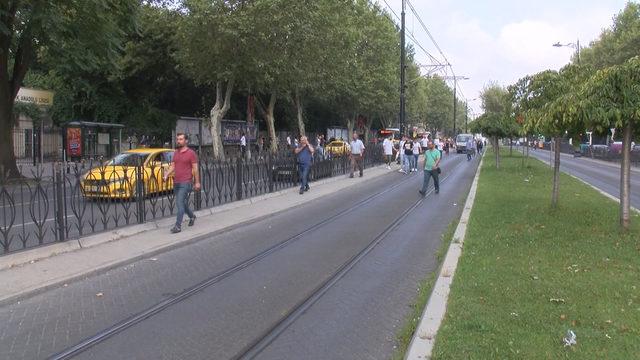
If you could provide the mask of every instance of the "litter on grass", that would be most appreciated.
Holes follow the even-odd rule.
[[[572,330],[568,330],[563,339],[564,347],[576,345],[577,343],[576,335]]]

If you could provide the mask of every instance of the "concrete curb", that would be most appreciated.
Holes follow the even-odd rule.
[[[264,201],[288,194],[297,194],[297,189],[287,189],[251,199],[247,199],[196,212],[197,216],[206,221],[209,216],[216,215],[216,221],[208,226],[190,228],[175,236],[159,236],[157,232],[167,230],[173,224],[174,218],[168,218],[143,224],[135,225],[83,238],[79,241],[68,241],[5,256],[0,259],[0,305],[7,304],[86,277],[106,272],[115,268],[214,236],[244,225],[267,218],[319,197],[325,196],[343,188],[347,188],[367,180],[361,179],[347,179],[343,176],[338,176],[322,184],[328,184],[342,180],[347,180],[345,185],[339,188],[316,188],[321,182],[311,183],[317,190],[303,197],[277,199],[270,202]],[[264,204],[257,214],[242,213],[241,215],[225,212],[260,203]],[[377,170],[372,177],[385,175],[388,171],[380,166],[368,169]],[[78,263],[90,261],[90,266]],[[67,263],[73,264],[70,269]]]
[[[450,289],[462,250],[470,215],[475,199],[478,181],[484,158],[483,157],[479,164],[459,222],[454,233],[452,241],[450,245],[429,299],[413,337],[406,353],[405,359],[412,360],[419,360],[430,359],[435,341],[437,332],[445,316]]]

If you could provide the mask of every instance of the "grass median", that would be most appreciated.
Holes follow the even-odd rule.
[[[485,158],[463,250],[451,290],[446,317],[437,335],[433,359],[640,359],[640,217],[634,213],[632,230],[624,235],[618,228],[618,205],[577,180],[562,174],[559,209],[550,209],[552,170],[535,159],[529,159],[523,168],[521,157],[503,157],[500,170],[495,170],[495,159],[490,152]],[[569,329],[576,333],[577,344],[565,347],[562,340]]]

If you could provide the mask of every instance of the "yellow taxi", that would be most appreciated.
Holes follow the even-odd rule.
[[[145,196],[156,194],[171,190],[173,186],[171,177],[165,182],[163,178],[164,174],[168,169],[173,158],[174,150],[163,148],[142,148],[125,151],[102,164],[89,170],[81,179],[80,184],[83,196],[89,198],[134,199],[140,189]],[[138,190],[139,181],[142,181],[142,187]]]
[[[348,155],[350,151],[350,147],[348,143],[344,141],[340,140],[336,140],[332,141],[326,145],[326,153],[332,156],[341,156]]]

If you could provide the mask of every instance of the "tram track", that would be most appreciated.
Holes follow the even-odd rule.
[[[50,359],[68,359],[80,354],[94,346],[157,314],[218,283],[238,272],[245,269],[313,232],[352,212],[365,206],[381,196],[394,190],[410,181],[415,179],[414,175],[404,178],[382,191],[369,196],[350,207],[320,221],[300,232],[228,268],[169,298],[157,303],[138,313],[105,329],[50,357]],[[310,293],[279,321],[238,354],[235,358],[252,358],[269,344],[338,281],[392,231],[414,209],[425,199],[421,198],[416,201],[369,243],[365,248],[351,258],[318,287]],[[467,162],[459,161],[440,182],[444,183],[461,166]]]

